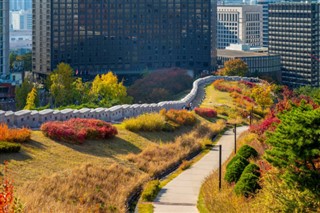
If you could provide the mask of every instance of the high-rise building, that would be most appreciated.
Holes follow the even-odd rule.
[[[247,44],[251,47],[258,47],[262,46],[262,5],[231,5],[221,6],[221,5],[217,7],[218,20],[217,33],[218,49],[223,49],[231,44]]]
[[[268,47],[268,21],[269,11],[268,13],[269,4],[279,2],[279,0],[257,0],[257,4],[260,5],[262,5],[263,9],[263,47]]]
[[[19,11],[11,11],[10,14],[10,29],[13,30],[32,30],[32,12],[31,10],[27,11],[21,10]]]
[[[9,4],[8,0],[0,0],[0,31],[0,77],[5,77],[9,72]]]
[[[282,77],[283,83],[293,87],[296,87],[304,85],[319,86],[319,75],[320,31],[320,15],[320,3],[277,3],[269,5],[269,53],[281,55]]]
[[[40,74],[48,74],[61,62],[69,63],[79,74],[88,74],[93,75],[111,70],[119,74],[129,74],[140,73],[144,70],[171,67],[180,67],[196,71],[209,70],[216,57],[209,54],[215,54],[215,35],[211,35],[211,29],[215,28],[216,22],[212,23],[211,14],[215,9],[216,1],[201,0],[171,1],[155,0],[151,1],[131,0],[105,0],[101,1],[85,0],[74,1],[58,0],[33,0],[33,72]]]
[[[10,5],[9,7],[10,11],[28,10],[30,10],[32,9],[32,0],[8,0],[10,1]]]

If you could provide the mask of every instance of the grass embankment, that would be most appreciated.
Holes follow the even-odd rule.
[[[123,125],[116,125],[119,133],[116,137],[107,140],[87,141],[81,145],[69,144],[55,141],[46,137],[39,131],[33,131],[31,135],[31,141],[22,145],[21,152],[13,154],[1,154],[0,161],[9,160],[9,170],[15,182],[15,196],[19,198],[25,207],[25,211],[38,212],[111,212],[123,212],[127,210],[126,202],[130,193],[141,186],[154,175],[165,170],[169,166],[175,164],[196,149],[201,149],[200,138],[205,138],[208,133],[208,128],[211,124],[203,119],[199,118],[196,126],[182,126],[172,132],[131,132],[124,129]],[[185,142],[181,139],[185,137],[192,137]],[[151,159],[147,157],[148,153],[152,156],[159,156]],[[160,156],[166,152],[166,160]],[[133,158],[138,161],[128,161]],[[175,152],[170,151],[174,147]]]

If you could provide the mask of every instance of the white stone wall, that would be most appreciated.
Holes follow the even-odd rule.
[[[69,109],[59,110],[46,109],[41,111],[31,110],[23,110],[15,112],[9,111],[0,111],[0,123],[5,123],[12,127],[22,127],[39,128],[41,124],[50,121],[63,121],[72,118],[94,118],[103,120],[109,122],[119,121],[125,118],[134,117],[147,112],[157,112],[162,109],[181,109],[195,99],[198,93],[199,88],[212,82],[218,79],[223,79],[233,81],[238,81],[243,80],[256,82],[260,82],[260,80],[256,78],[252,78],[233,76],[208,76],[197,80],[193,82],[193,87],[189,94],[186,95],[183,99],[176,101],[168,101],[156,103],[146,104],[120,105],[114,106],[110,108],[99,108],[93,109],[85,108],[78,110]]]

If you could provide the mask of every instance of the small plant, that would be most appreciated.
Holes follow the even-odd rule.
[[[226,173],[224,178],[228,183],[237,182],[239,179],[242,173],[245,168],[249,163],[246,159],[242,158],[239,158],[236,160],[227,168]]]
[[[179,168],[182,170],[185,170],[191,167],[191,162],[186,160],[183,160]]]
[[[247,165],[242,174],[239,180],[236,184],[234,190],[237,195],[241,195],[247,197],[252,194],[255,193],[256,190],[260,188],[258,181],[259,181],[260,171],[259,173],[260,168],[255,164],[254,164],[250,163],[252,164]]]
[[[94,119],[85,119],[75,118],[67,121],[62,122],[58,121],[48,122],[42,125],[41,129],[47,137],[61,141],[78,144],[82,144],[85,140],[90,139],[107,139],[113,137],[118,133],[116,128],[110,124],[106,122],[100,120]]]
[[[126,119],[123,123],[126,129],[132,131],[160,131],[165,128],[165,120],[163,116],[157,113],[145,113],[147,114],[143,114],[135,118]]]
[[[217,116],[217,112],[215,110],[208,108],[195,108],[195,113],[203,117],[212,118],[218,117]]]
[[[10,153],[19,152],[21,147],[21,145],[19,144],[12,143],[8,142],[4,142],[0,141],[0,153]]]
[[[248,145],[245,145],[241,147],[238,152],[237,155],[241,156],[246,159],[249,159],[251,157],[256,157],[258,156],[258,152],[255,149]]]
[[[148,182],[145,187],[142,193],[141,197],[142,201],[149,202],[153,201],[157,195],[160,190],[160,181],[158,180],[155,180]]]
[[[196,119],[193,113],[186,110],[179,110],[171,109],[167,111],[167,110],[164,109],[160,111],[160,114],[164,116],[167,121],[171,121],[180,125],[193,125],[196,123]]]
[[[0,124],[0,141],[18,142],[21,143],[30,140],[31,132],[30,130],[26,128],[18,129],[11,129],[5,124]]]

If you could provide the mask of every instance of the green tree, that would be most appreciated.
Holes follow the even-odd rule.
[[[74,103],[79,105],[80,104],[87,103],[90,101],[88,95],[90,91],[90,83],[83,83],[81,78],[77,78],[72,84],[72,95],[73,101]]]
[[[245,62],[240,59],[233,59],[226,61],[224,64],[224,68],[220,69],[217,73],[218,75],[227,76],[244,76],[248,75],[248,66]]]
[[[32,69],[32,53],[25,53],[27,54],[20,55],[16,57],[16,60],[19,61],[23,61],[24,63],[24,70],[27,71],[31,71]]]
[[[31,110],[36,108],[39,104],[39,100],[37,92],[37,90],[34,86],[31,91],[31,93],[30,91],[27,97],[26,103],[26,107],[25,105],[24,109]]]
[[[318,104],[320,104],[320,88],[313,87],[309,86],[302,86],[304,87],[300,87],[294,90],[297,94],[306,95],[310,97]]]
[[[70,65],[64,63],[60,63],[55,70],[51,73],[49,77],[50,79],[50,92],[54,100],[55,107],[56,106],[61,106],[70,104],[73,100],[72,95],[72,84],[74,80],[73,75],[73,71]]]
[[[25,79],[21,85],[16,87],[15,90],[15,97],[16,105],[17,109],[23,109],[26,104],[26,100],[29,92],[32,90],[33,86],[33,85],[30,81],[26,79],[26,81]]]
[[[290,111],[283,114],[279,115],[281,122],[273,133],[267,133],[267,142],[272,148],[266,151],[265,159],[274,166],[279,168],[282,172],[281,176],[284,181],[293,187],[297,184],[302,190],[306,189],[310,190],[320,195],[320,167],[318,162],[320,158],[320,108],[314,110],[311,106],[301,103],[300,107],[295,107]]]
[[[10,69],[14,68],[13,67],[13,64],[15,60],[16,62],[17,54],[13,52],[12,52],[11,52],[9,56]]]
[[[130,102],[130,98],[128,98],[127,93],[126,87],[123,84],[123,82],[118,82],[118,77],[111,72],[106,73],[108,74],[97,75],[92,83],[90,94],[93,98],[94,103],[95,102],[99,102],[97,103],[102,106],[109,107],[113,105],[122,103],[126,103]]]

